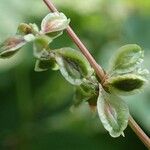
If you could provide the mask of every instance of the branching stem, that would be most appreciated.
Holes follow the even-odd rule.
[[[101,80],[102,82],[106,76],[105,72],[104,71],[100,65],[98,64],[97,63],[93,57],[90,53],[89,51],[81,41],[77,35],[75,33],[69,25],[68,28],[66,30],[68,34],[73,41],[78,47],[83,54],[87,59],[95,71],[97,75]],[[130,114],[129,121],[129,125],[135,133],[139,138],[145,145],[149,150],[150,148],[150,139],[144,132],[136,122]],[[51,12],[58,12],[58,11],[51,1],[52,0],[43,0],[44,2],[47,6]]]

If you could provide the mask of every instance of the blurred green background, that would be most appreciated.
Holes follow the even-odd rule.
[[[87,104],[83,104],[73,112],[69,111],[72,103],[74,88],[63,79],[59,72],[54,72],[50,71],[39,73],[34,72],[34,68],[35,60],[32,55],[32,43],[25,47],[15,56],[10,59],[0,60],[0,150],[101,150],[124,150],[129,149],[144,150],[146,149],[129,127],[125,131],[125,138],[121,137],[115,139],[110,137],[101,124],[97,115],[92,113],[89,109]],[[150,71],[150,10],[150,0],[76,0],[53,0],[57,7],[69,17],[71,18],[71,25],[75,31],[90,50],[95,59],[107,70],[109,59],[119,46],[130,43],[138,43],[145,51],[145,65]],[[35,23],[39,25],[43,17],[49,12],[47,8],[41,0],[0,0],[0,42],[14,33],[15,34],[17,26],[20,22]],[[150,135],[150,86],[147,86],[144,93],[129,97],[124,97],[129,105],[131,113],[147,134]],[[77,49],[65,32],[64,35],[56,40],[51,46],[56,48],[69,46]]]

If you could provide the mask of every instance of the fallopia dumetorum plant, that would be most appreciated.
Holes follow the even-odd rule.
[[[41,72],[50,69],[55,70],[59,70],[63,77],[71,84],[75,86],[74,107],[78,106],[83,102],[88,102],[89,106],[97,108],[98,115],[105,129],[109,132],[112,137],[117,137],[121,135],[124,135],[124,131],[127,126],[129,117],[129,109],[126,103],[120,96],[133,94],[141,92],[145,84],[148,80],[148,70],[142,68],[141,64],[143,63],[144,52],[138,45],[134,44],[129,44],[121,47],[113,58],[110,63],[110,68],[107,73],[107,76],[103,82],[99,79],[97,77],[93,69],[90,65],[87,59],[80,52],[69,47],[66,47],[58,49],[51,49],[51,44],[55,38],[59,37],[67,27],[70,21],[63,13],[49,13],[42,21],[40,30],[36,24],[31,24],[21,23],[18,27],[17,31],[15,35],[5,40],[0,46],[0,58],[7,58],[11,57],[17,53],[23,46],[30,42],[34,43],[33,44],[33,54],[37,60],[35,64],[35,71]]]

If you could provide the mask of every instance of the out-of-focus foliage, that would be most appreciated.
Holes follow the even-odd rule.
[[[73,112],[69,111],[72,103],[74,90],[72,86],[65,81],[58,72],[53,72],[51,71],[39,73],[34,72],[34,67],[35,61],[32,57],[32,45],[29,45],[16,55],[8,60],[0,60],[0,145],[0,149],[13,149],[24,150],[29,149],[33,150],[50,149],[57,150],[61,149],[68,150],[76,150],[85,149],[87,150],[110,149],[118,150],[127,148],[132,149],[133,144],[135,149],[146,149],[140,142],[131,130],[127,129],[125,132],[126,138],[113,139],[108,136],[101,125],[97,115],[93,114],[89,109],[87,105],[83,105],[78,109],[74,110]],[[90,51],[99,63],[105,68],[107,68],[108,59],[111,57],[118,47],[130,43],[135,43],[141,46],[145,51],[145,62],[146,68],[150,69],[150,63],[149,59],[150,55],[150,29],[150,1],[148,0],[140,1],[142,0],[114,0],[85,0],[87,1],[76,0],[72,1],[68,0],[53,0],[60,10],[66,14],[71,20],[71,25],[90,50]],[[41,19],[48,13],[48,9],[41,0],[1,0],[0,5],[0,41],[2,41],[14,33],[17,27],[20,22],[35,23],[40,24]],[[150,87],[149,85],[142,94],[128,98],[124,97],[128,102],[131,112],[139,123],[150,136],[150,93],[149,95]],[[57,45],[51,44],[52,48],[66,47],[67,46],[75,48],[77,47],[75,46],[66,34],[65,34],[54,42]]]

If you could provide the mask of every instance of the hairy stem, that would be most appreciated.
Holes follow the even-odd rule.
[[[81,41],[69,25],[67,29],[66,29],[68,34],[73,41],[78,47],[83,54],[87,59],[95,71],[97,75],[101,80],[102,82],[106,76],[106,75],[102,68],[95,60],[89,52],[89,51]],[[144,132],[131,116],[129,118],[129,125],[139,138],[145,145],[149,150],[150,148],[150,139]],[[58,12],[58,11],[51,1],[52,0],[43,0],[44,2],[50,10],[50,11],[54,12]]]

